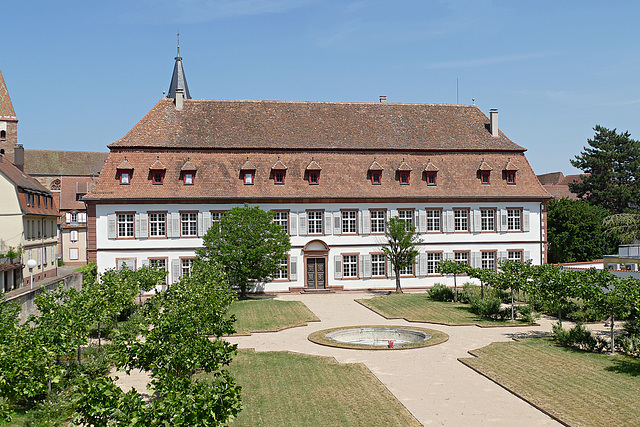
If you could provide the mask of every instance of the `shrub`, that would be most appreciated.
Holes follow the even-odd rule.
[[[593,336],[591,332],[586,329],[583,324],[580,323],[568,330],[563,329],[559,323],[554,323],[553,328],[553,333],[556,341],[562,345],[579,349],[585,351],[599,353],[608,348],[608,342],[602,338]]]
[[[480,287],[468,282],[463,285],[463,290],[459,293],[458,297],[459,301],[465,303],[469,304],[473,296],[480,296]]]
[[[632,336],[640,337],[640,321],[637,319],[631,319],[626,321],[623,327],[623,328],[627,335]]]
[[[501,317],[500,310],[501,304],[501,300],[497,298],[493,297],[487,296],[483,299],[478,295],[471,296],[470,303],[471,307],[470,308],[472,312],[481,316],[491,318],[497,318]]]
[[[522,320],[528,323],[533,323],[537,320],[537,316],[533,309],[534,308],[530,305],[523,305],[517,307],[517,310],[520,315]]]
[[[640,357],[640,335],[631,335],[622,337],[616,340],[616,350],[626,355],[637,358]]]
[[[437,283],[430,289],[429,288],[428,294],[431,299],[435,301],[454,301],[454,294],[453,290],[445,285]]]

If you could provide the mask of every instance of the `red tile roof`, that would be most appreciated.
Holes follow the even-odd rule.
[[[0,71],[0,119],[7,121],[17,121],[17,119],[10,97],[3,77]]]
[[[0,155],[0,174],[18,188],[18,198],[23,213],[39,215],[59,215],[53,201],[45,207],[44,199],[38,203],[34,201],[33,206],[27,206],[27,199],[25,191],[35,194],[38,201],[38,195],[42,195],[46,197],[52,197],[52,193],[43,186],[36,180],[19,169],[4,156]]]
[[[76,195],[79,194],[87,194],[93,187],[94,183],[94,179],[90,177],[62,177],[59,207],[62,210],[82,210],[86,209],[84,201],[78,201]]]
[[[108,154],[109,153],[103,152],[59,151],[60,150],[25,150],[25,164],[24,169],[27,174],[36,176],[45,175],[76,176],[96,176],[100,171]]]

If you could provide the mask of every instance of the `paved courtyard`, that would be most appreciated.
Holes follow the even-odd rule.
[[[497,341],[507,341],[517,337],[543,333],[551,330],[551,320],[541,319],[540,326],[487,328],[472,326],[447,326],[422,323],[412,323],[401,320],[386,320],[353,300],[371,297],[375,294],[346,292],[330,294],[280,294],[277,299],[302,301],[320,320],[303,327],[293,328],[274,333],[256,333],[250,336],[234,337],[229,339],[241,348],[252,348],[258,351],[289,351],[307,354],[333,357],[343,363],[364,363],[377,377],[423,425],[441,425],[542,426],[561,425],[548,416],[462,364],[456,359],[470,356],[467,352]],[[309,334],[318,330],[344,326],[372,325],[419,326],[443,331],[449,335],[449,340],[442,344],[430,347],[397,351],[352,350],[327,347],[315,344],[306,339]]]

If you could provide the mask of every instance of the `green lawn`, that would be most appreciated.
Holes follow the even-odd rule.
[[[640,360],[619,356],[612,356],[582,352],[558,346],[550,339],[528,339],[520,342],[495,343],[470,353],[479,357],[459,359],[460,361],[478,371],[504,387],[561,420],[569,425],[607,426],[612,425],[625,426],[640,425]]]
[[[248,298],[236,301],[231,306],[229,312],[235,315],[237,320],[235,326],[237,334],[249,334],[253,332],[278,331],[288,328],[298,326],[303,326],[312,321],[320,321],[301,301],[283,301],[265,298]]]
[[[242,388],[243,410],[232,426],[400,426],[416,426],[420,425],[406,409],[363,364],[339,364],[332,358],[305,355],[286,352],[255,352],[251,350],[240,350],[230,366],[230,371]]]
[[[477,325],[482,327],[495,326],[522,325],[522,322],[500,321],[487,319],[470,312],[468,304],[434,301],[430,299],[426,293],[405,293],[401,294],[392,294],[366,299],[355,300],[388,319],[401,318],[411,322],[422,322],[457,326],[458,325]]]

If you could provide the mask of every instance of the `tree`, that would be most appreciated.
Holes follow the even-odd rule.
[[[607,217],[603,220],[603,227],[605,235],[615,239],[619,239],[621,243],[628,244],[635,240],[640,240],[640,213],[623,213],[621,214],[614,214]]]
[[[386,246],[382,246],[382,250],[385,254],[391,265],[395,274],[396,286],[396,292],[402,293],[400,278],[400,274],[401,270],[414,264],[418,252],[415,248],[419,242],[419,238],[415,233],[415,227],[411,224],[402,219],[396,218],[391,218],[387,223],[385,236],[387,240]]]
[[[581,295],[580,286],[580,274],[572,270],[566,270],[561,266],[549,264],[544,264],[535,267],[533,278],[534,280],[532,290],[536,297],[547,303],[552,307],[557,307],[557,313],[560,326],[562,326],[562,308],[568,304],[572,299]]]
[[[603,221],[609,214],[605,209],[584,202],[564,198],[550,200],[547,206],[548,220],[549,262],[554,263],[588,261],[600,258],[604,255],[612,253],[616,250],[617,239],[615,237],[607,239],[604,232]]]
[[[500,262],[500,266],[496,281],[499,287],[505,290],[509,288],[511,296],[511,320],[514,320],[514,291],[519,291],[527,287],[533,275],[533,270],[530,259],[525,262],[505,260],[505,261]]]
[[[468,274],[470,266],[466,263],[457,262],[453,260],[442,260],[438,265],[438,271],[442,274],[452,274],[454,279],[454,301],[457,301],[458,294],[457,287],[456,276],[459,275]]]
[[[631,207],[640,205],[640,184],[637,179],[640,175],[640,142],[633,140],[628,132],[620,133],[597,125],[594,129],[596,133],[593,139],[586,140],[590,147],[585,147],[582,153],[571,160],[571,164],[585,173],[582,177],[583,182],[569,183],[570,190],[591,205],[602,207],[611,213],[623,213]]]
[[[496,280],[496,274],[493,270],[480,268],[468,268],[468,273],[469,277],[478,279],[481,284],[481,299],[484,299],[484,285],[487,284],[491,285],[495,284]]]
[[[242,207],[236,207],[227,212],[222,216],[218,225],[210,228],[204,237],[203,247],[195,251],[205,262],[210,262],[214,265],[220,264],[226,273],[227,279],[232,289],[240,291],[240,296],[245,297],[248,290],[252,289],[256,284],[270,281],[280,268],[281,260],[285,259],[290,248],[290,242],[287,232],[279,225],[273,222],[273,213],[262,210],[257,206],[251,207],[247,203]]]

